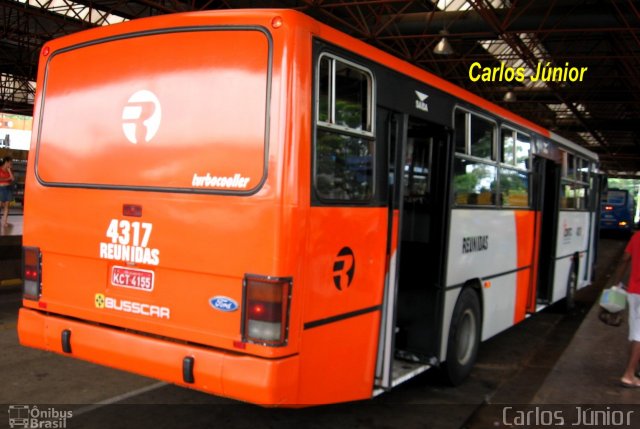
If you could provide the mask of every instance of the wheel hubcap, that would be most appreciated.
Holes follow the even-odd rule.
[[[457,342],[457,359],[460,365],[464,365],[468,363],[472,356],[475,342],[476,342],[476,320],[472,311],[468,309],[462,315],[458,329]]]

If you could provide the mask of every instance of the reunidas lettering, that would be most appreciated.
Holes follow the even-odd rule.
[[[467,237],[463,237],[462,249],[462,253],[467,253],[483,251],[488,249],[488,234],[483,236]]]
[[[148,245],[153,227],[152,223],[132,222],[126,220],[111,219],[105,235],[112,242],[99,242],[99,252],[100,258],[104,259],[145,264],[150,265],[159,265],[160,261],[160,250],[155,248],[149,248]]]

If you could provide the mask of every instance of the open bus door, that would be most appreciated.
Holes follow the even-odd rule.
[[[602,212],[601,208],[602,204],[602,199],[606,192],[608,183],[607,178],[603,172],[592,172],[591,177],[592,183],[591,187],[592,191],[590,195],[590,210],[594,212],[594,217],[591,238],[592,243],[589,247],[593,249],[593,255],[591,255],[591,278],[595,278],[595,270],[599,247],[598,244],[598,240],[600,236],[600,223]]]
[[[556,242],[559,212],[559,193],[561,177],[561,166],[552,160],[546,158],[535,156],[533,163],[535,184],[534,188],[538,192],[533,196],[539,218],[537,222],[538,228],[538,260],[537,283],[535,298],[530,300],[529,312],[535,312],[537,305],[548,305],[552,300],[556,250]]]
[[[439,350],[444,290],[446,232],[448,228],[448,179],[450,160],[449,140],[451,136],[443,126],[406,115],[388,112],[384,126],[388,143],[389,197],[388,264],[376,374],[377,388],[388,389],[426,370],[436,363]]]

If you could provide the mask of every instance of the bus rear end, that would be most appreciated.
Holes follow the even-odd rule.
[[[301,252],[292,205],[286,204],[281,189],[285,145],[278,125],[279,101],[273,96],[287,72],[272,60],[281,53],[285,42],[272,34],[272,13],[237,16],[221,14],[175,15],[93,30],[50,42],[41,51],[33,137],[27,179],[24,238],[24,298],[18,325],[20,343],[218,394],[257,403],[283,404],[296,402],[298,368],[296,323],[299,310],[292,298],[293,278],[298,274],[290,256]]]
[[[631,233],[633,229],[635,210],[635,205],[633,199],[628,190],[616,189],[611,188],[607,191],[605,199],[602,203],[600,221],[600,229],[604,231],[619,231],[627,233]]]

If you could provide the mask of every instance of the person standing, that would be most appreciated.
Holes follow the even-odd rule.
[[[640,233],[635,233],[631,238],[626,246],[622,261],[614,275],[614,284],[620,284],[624,274],[631,264],[631,269],[628,282],[627,293],[627,297],[629,309],[629,340],[631,344],[629,359],[626,369],[620,381],[624,387],[636,388],[640,388],[640,380],[637,373],[640,360]]]
[[[0,204],[2,207],[2,227],[6,227],[9,226],[8,221],[9,206],[12,199],[12,186],[14,179],[12,168],[12,157],[4,157],[0,165]]]

